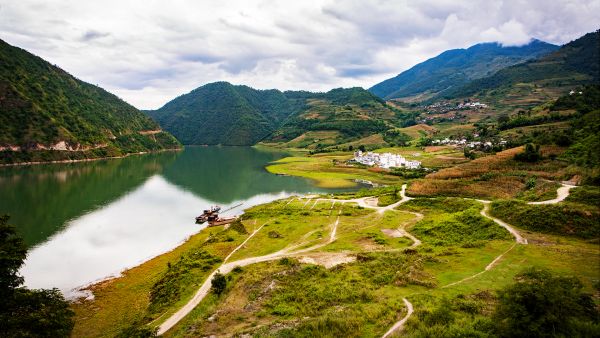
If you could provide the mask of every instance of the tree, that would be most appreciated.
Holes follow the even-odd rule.
[[[222,274],[218,272],[217,272],[211,281],[211,288],[214,293],[218,295],[221,295],[225,290],[227,285],[227,281],[226,277]]]
[[[567,277],[555,276],[546,270],[531,268],[515,276],[516,283],[505,288],[499,292],[499,303],[493,316],[496,331],[500,337],[573,337],[598,336],[600,332],[599,314],[591,296],[582,292],[582,284],[575,277]]]
[[[14,228],[8,224],[9,216],[5,215],[0,217],[0,297],[3,298],[14,289],[23,283],[23,278],[18,275],[18,271],[26,256],[26,248],[23,240],[19,237],[17,235]]]
[[[534,145],[530,143],[526,144],[524,152],[518,153],[515,155],[514,159],[518,161],[529,162],[536,162],[542,159],[542,156],[540,152],[540,146],[538,145]]]
[[[501,123],[505,123],[509,122],[510,118],[508,115],[509,114],[503,114],[498,117],[498,122]]]
[[[73,314],[63,296],[58,289],[44,290],[29,290],[21,286],[23,282],[23,278],[17,274],[26,256],[26,248],[21,238],[17,236],[15,228],[8,224],[8,216],[0,216],[0,223],[0,337],[69,337],[74,324],[72,319]]]

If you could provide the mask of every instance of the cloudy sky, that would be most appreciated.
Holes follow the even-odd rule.
[[[367,88],[447,49],[467,47],[480,42],[497,41],[507,45],[523,44],[534,38],[558,44],[563,44],[600,27],[600,0],[487,0],[479,1],[445,0],[359,0],[349,0],[209,1],[99,0],[95,1],[67,0],[0,0],[0,38],[44,58],[83,80],[103,87],[141,109],[158,108],[171,99],[206,83],[223,80],[258,88],[301,89],[322,91],[337,87],[361,86]]]

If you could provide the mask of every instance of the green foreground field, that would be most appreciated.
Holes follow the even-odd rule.
[[[197,288],[228,254],[258,228],[255,234],[229,258],[228,262],[280,252],[292,253],[270,261],[237,268],[226,276],[226,289],[220,294],[212,292],[166,335],[174,337],[203,336],[237,336],[243,334],[261,337],[316,336],[378,337],[382,335],[406,313],[403,297],[416,307],[402,333],[411,336],[431,335],[435,332],[485,334],[490,325],[492,311],[498,300],[496,291],[512,283],[514,276],[527,267],[547,268],[559,275],[575,276],[581,280],[586,292],[598,292],[600,253],[597,240],[520,230],[529,241],[528,245],[516,245],[511,235],[495,223],[479,214],[483,206],[480,202],[458,198],[414,198],[392,210],[381,212],[338,200],[290,198],[255,207],[246,211],[241,226],[207,228],[178,248],[128,271],[121,277],[98,284],[92,288],[97,299],[73,304],[76,315],[75,336],[93,337],[127,335],[157,326],[189,300]],[[449,313],[448,321],[432,322],[440,308]],[[356,198],[366,195],[365,191],[353,194],[346,193],[342,198]],[[375,189],[371,193],[390,196],[390,189]],[[423,242],[419,246],[403,232],[407,231]],[[489,271],[485,267],[503,253]]]

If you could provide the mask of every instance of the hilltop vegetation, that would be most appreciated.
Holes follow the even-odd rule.
[[[325,93],[314,93],[302,91],[257,90],[246,86],[235,86],[225,82],[208,84],[175,99],[156,111],[150,111],[146,113],[157,119],[162,126],[185,144],[253,145],[260,141],[275,143],[289,142],[307,132],[316,131],[329,131],[339,133],[325,142],[336,144],[384,131],[392,126],[390,122],[396,120],[396,113],[380,99],[362,88],[334,89]]]
[[[130,105],[115,96],[96,86],[78,80],[61,69],[26,51],[12,46],[0,40],[0,151],[0,162],[17,162],[26,161],[72,159],[118,156],[129,153],[179,147],[178,142],[170,135],[160,131],[158,124]],[[17,151],[5,150],[14,147]]]
[[[170,132],[184,144],[194,144],[253,145],[271,133],[289,116],[302,108],[304,99],[290,99],[279,90],[256,90],[246,86],[235,86],[225,82],[216,82],[198,88],[169,102],[159,109],[154,111],[147,111],[147,114],[156,119],[164,129]]]
[[[517,47],[506,47],[496,43],[485,43],[474,45],[467,49],[460,49],[448,50],[437,56],[419,64],[400,74],[375,85],[368,90],[385,99],[418,97],[425,98],[464,85],[472,80],[488,76],[503,68],[546,54],[557,49],[557,46],[537,40],[533,41],[526,45]]]
[[[306,132],[317,131],[334,131],[338,132],[335,139],[317,140],[313,147],[322,148],[329,145],[333,145],[359,139],[374,134],[380,133],[394,127],[394,123],[397,121],[396,112],[382,100],[362,88],[355,88],[343,89],[333,89],[326,93],[319,93],[308,96],[303,95],[306,100],[306,108],[291,118],[269,137],[265,142],[288,142],[300,137]],[[292,97],[296,97],[296,93],[287,93]]]

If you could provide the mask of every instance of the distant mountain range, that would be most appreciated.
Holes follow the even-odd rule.
[[[170,134],[162,131],[157,123],[132,106],[101,88],[76,79],[65,71],[24,50],[10,45],[0,39],[0,163],[92,158],[118,156],[130,153],[181,147]]]
[[[522,96],[518,92],[530,87],[532,92],[543,88],[549,94],[560,92],[560,88],[571,89],[579,85],[600,82],[600,32],[596,31],[585,35],[561,47],[557,50],[541,57],[508,67],[502,69],[490,76],[474,80],[462,86],[453,88],[439,95],[439,98],[459,98],[477,95],[481,97],[499,96],[510,97],[514,100]]]
[[[535,40],[521,47],[504,47],[496,43],[479,44],[468,48],[447,51],[367,90],[360,88],[335,89],[325,93],[314,93],[303,91],[258,90],[245,86],[238,86],[225,82],[207,84],[173,100],[158,110],[146,112],[184,144],[253,145],[260,141],[286,143],[291,146],[305,147],[309,142],[315,147],[349,143],[370,135],[380,134],[402,125],[402,113],[394,106],[386,103],[384,99],[401,98],[411,101],[432,101],[453,98],[465,99],[478,95],[500,106],[507,102],[516,106],[521,103],[531,105],[560,96],[564,89],[554,91],[553,85],[567,88],[597,80],[598,64],[592,61],[598,59],[597,31],[561,47]],[[537,80],[535,87],[525,88],[516,85]],[[514,85],[517,92],[494,90],[500,88],[510,88]],[[539,85],[550,90],[542,90]]]
[[[210,83],[178,97],[156,110],[142,112],[99,87],[80,81],[59,68],[21,49],[12,46],[0,40],[0,163],[107,157],[132,153],[180,147],[173,135],[183,144],[230,145],[253,145],[259,142],[284,144],[293,147],[310,147],[315,150],[360,143],[363,138],[374,136],[369,142],[385,144],[397,128],[408,125],[412,112],[397,102],[386,102],[385,98],[418,101],[478,98],[499,108],[505,105],[508,112],[519,105],[529,106],[555,98],[578,85],[599,82],[599,32],[592,32],[561,47],[535,40],[522,47],[506,47],[493,43],[479,44],[469,48],[447,51],[367,90],[360,88],[338,88],[325,93],[298,91],[260,90],[224,82]]]
[[[335,89],[325,93],[314,93],[303,91],[258,90],[245,86],[238,86],[225,82],[217,82],[205,85],[194,90],[171,101],[156,111],[145,111],[184,144],[231,145],[252,145],[262,140],[277,141],[286,141],[312,130],[337,130],[349,135],[360,136],[371,131],[385,130],[385,121],[393,118],[394,114],[385,102],[362,88]]]
[[[368,90],[374,94],[385,99],[393,99],[397,98],[422,100],[466,84],[475,79],[479,79],[493,74],[503,68],[523,62],[549,53],[558,49],[558,46],[537,40],[533,41],[526,45],[517,47],[506,47],[496,43],[484,43],[475,45],[467,49],[455,49],[446,51],[435,57],[427,60],[394,77],[377,84]]]

